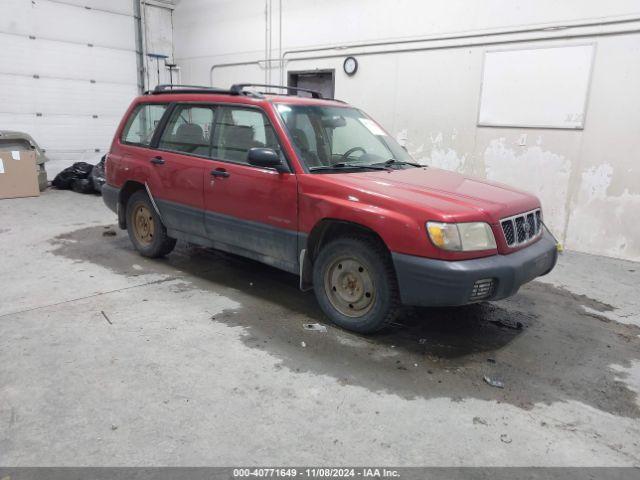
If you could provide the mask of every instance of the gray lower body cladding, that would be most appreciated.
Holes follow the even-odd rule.
[[[245,220],[215,212],[203,210],[174,202],[153,198],[170,237],[179,239],[254,259],[292,273],[299,273],[299,252],[306,243],[306,235],[292,230],[284,229],[258,222]],[[114,212],[119,212],[120,189],[104,183],[102,191],[104,203]]]
[[[109,209],[118,214],[118,205],[120,193],[120,189],[112,186],[105,183],[102,189],[102,197],[105,204]]]
[[[401,300],[404,305],[427,306],[458,306],[481,300],[498,300],[514,295],[522,285],[550,271],[557,261],[556,244],[546,232],[542,238],[530,246],[508,255],[496,255],[479,259],[460,261],[445,261],[391,252],[399,285]],[[156,204],[171,237],[214,248],[254,259],[292,273],[299,273],[300,251],[306,247],[307,234],[252,221],[244,220],[210,211],[206,211],[156,198]],[[104,184],[102,192],[103,200],[110,209],[118,214],[120,189]],[[472,296],[479,290],[477,281],[492,279],[489,291],[479,299]]]

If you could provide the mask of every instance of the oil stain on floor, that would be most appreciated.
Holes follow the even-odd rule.
[[[103,236],[104,227],[89,227],[53,238],[53,253],[76,261],[96,263],[121,275],[134,276],[153,273],[179,278],[184,282],[175,291],[195,288],[218,293],[239,302],[242,308],[217,315],[210,320],[244,328],[243,342],[249,347],[265,350],[282,361],[275,367],[333,377],[338,382],[396,394],[406,398],[427,398],[444,397],[458,400],[473,398],[507,403],[528,410],[538,403],[577,401],[618,416],[639,418],[640,411],[635,392],[629,389],[613,366],[627,368],[640,357],[639,339],[640,328],[611,321],[593,312],[607,312],[613,307],[547,284],[532,282],[510,299],[455,308],[407,309],[395,325],[380,334],[365,336],[350,333],[333,326],[322,314],[311,293],[303,293],[297,287],[297,277],[251,260],[180,243],[174,252],[164,259],[145,259],[134,251],[124,231],[114,236]],[[327,327],[327,333],[303,330],[304,323],[321,323]],[[484,378],[502,381],[504,388],[492,387]]]

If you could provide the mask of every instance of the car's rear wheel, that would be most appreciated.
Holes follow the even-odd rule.
[[[131,241],[138,252],[144,256],[153,258],[163,256],[171,252],[175,248],[176,240],[168,236],[166,229],[157,213],[153,207],[146,192],[140,189],[130,197],[126,207],[127,229]]]
[[[362,333],[373,333],[385,327],[395,319],[400,307],[397,283],[392,263],[388,251],[380,242],[368,237],[360,236],[339,238],[329,243],[322,248],[314,263],[313,274],[314,291],[317,299],[325,314],[335,323],[344,328]]]

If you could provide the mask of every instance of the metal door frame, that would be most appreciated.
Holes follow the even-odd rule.
[[[331,74],[331,94],[330,98],[335,98],[335,69],[315,69],[313,70],[303,70],[287,71],[287,86],[294,87],[298,86],[297,80],[299,79],[297,77],[301,75],[306,75]],[[294,83],[294,79],[296,80]]]

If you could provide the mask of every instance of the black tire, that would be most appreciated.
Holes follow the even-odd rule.
[[[321,250],[313,265],[313,280],[315,296],[325,314],[336,324],[346,329],[361,333],[374,333],[386,327],[396,319],[401,307],[395,273],[389,253],[385,246],[375,239],[363,236],[350,236],[336,239],[325,245]],[[344,262],[352,262],[365,277],[363,281],[358,275],[354,282],[350,282],[350,272],[339,272]],[[344,295],[336,290],[336,285],[346,285]],[[345,298],[357,300],[352,303],[342,304]],[[367,304],[364,295],[370,294],[371,301]],[[358,285],[366,287],[358,290]]]
[[[139,190],[132,194],[127,203],[126,208],[126,218],[128,235],[132,243],[138,252],[143,256],[153,258],[165,256],[173,250],[177,240],[168,236],[166,228],[154,208],[147,194],[144,190]],[[141,233],[140,223],[136,223],[136,216],[143,216],[148,217],[148,225],[153,225]],[[148,230],[152,230],[150,234]]]

